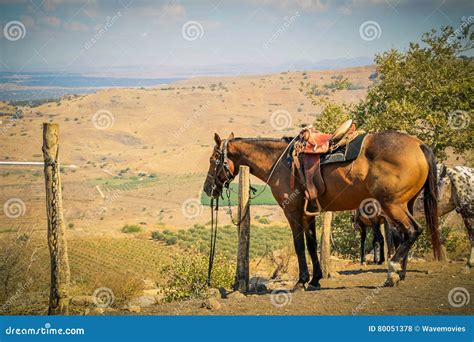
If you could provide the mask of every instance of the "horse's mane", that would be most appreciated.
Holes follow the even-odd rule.
[[[284,136],[281,138],[252,138],[236,137],[230,140],[233,141],[268,141],[279,142],[283,141],[287,143],[290,143],[293,139],[293,137]]]

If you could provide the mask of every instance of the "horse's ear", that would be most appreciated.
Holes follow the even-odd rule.
[[[229,135],[228,140],[234,139],[234,133],[233,132]]]
[[[215,141],[217,146],[220,146],[222,140],[221,140],[220,136],[216,133],[215,132],[214,139]]]

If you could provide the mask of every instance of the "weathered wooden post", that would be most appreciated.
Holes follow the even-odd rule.
[[[234,290],[237,290],[242,293],[247,293],[249,289],[249,257],[250,235],[250,202],[249,193],[250,189],[249,168],[248,166],[240,166],[239,171],[239,195],[238,218],[239,222],[238,231],[238,241],[237,264],[236,277],[234,285]]]
[[[331,252],[330,239],[331,225],[333,213],[331,212],[323,212],[323,224],[321,238],[321,247],[320,260],[323,278],[328,278],[331,267],[330,256]]]
[[[67,245],[65,235],[65,225],[62,208],[62,194],[60,176],[60,168],[58,156],[59,146],[59,127],[57,124],[43,123],[43,146],[44,166],[46,197],[46,205],[48,224],[48,243],[51,261],[51,275],[50,296],[48,314],[53,315],[64,315],[68,314],[70,273],[68,258]]]

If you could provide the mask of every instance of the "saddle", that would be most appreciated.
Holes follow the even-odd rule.
[[[305,189],[305,205],[304,210],[306,215],[315,216],[321,211],[321,206],[318,200],[318,196],[324,193],[326,189],[324,181],[321,172],[321,157],[325,157],[330,156],[333,152],[341,153],[352,140],[359,136],[361,132],[356,130],[355,124],[350,120],[345,122],[332,134],[321,133],[311,126],[305,128],[301,131],[296,139],[292,152],[292,158],[291,189],[294,189],[296,172],[298,172],[300,178],[303,182]],[[307,212],[307,206],[309,201],[315,201],[317,206],[317,212],[313,213]],[[325,158],[325,163],[330,163],[329,159]],[[344,157],[343,159],[337,161],[347,161]]]

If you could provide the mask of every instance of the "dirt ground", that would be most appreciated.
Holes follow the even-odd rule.
[[[321,280],[321,290],[309,292],[301,291],[281,295],[272,294],[269,288],[266,294],[259,295],[255,294],[247,296],[231,295],[226,299],[218,299],[221,307],[211,309],[203,308],[203,300],[195,300],[149,307],[144,309],[140,314],[151,315],[355,315],[474,315],[474,299],[469,299],[466,305],[455,307],[450,304],[448,297],[450,291],[456,288],[464,288],[470,294],[474,293],[474,271],[466,272],[463,262],[454,262],[443,264],[433,262],[413,261],[409,264],[406,280],[400,283],[397,287],[392,288],[380,287],[386,276],[386,267],[373,265],[363,266],[355,264],[347,265],[340,264],[334,265],[339,275],[333,278]],[[272,284],[272,288],[290,289],[292,281],[288,280]],[[455,305],[467,297],[452,296]]]

